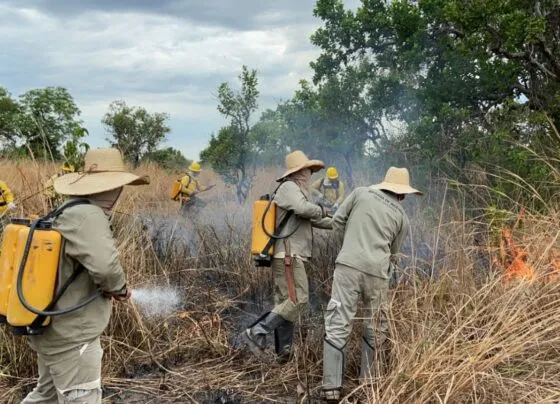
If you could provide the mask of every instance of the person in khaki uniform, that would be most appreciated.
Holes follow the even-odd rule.
[[[378,375],[387,347],[387,295],[391,273],[391,257],[400,251],[409,231],[409,220],[400,203],[407,194],[422,194],[417,190],[410,187],[408,169],[391,167],[386,174],[384,182],[368,187],[360,187],[353,191],[339,208],[333,219],[333,229],[336,236],[342,239],[342,247],[337,257],[331,296],[325,315],[325,329],[323,363],[323,397],[328,402],[339,402],[343,379],[346,347],[356,312],[359,298],[364,303],[363,339],[360,375],[361,381],[365,383]]]
[[[276,240],[272,265],[274,284],[274,307],[271,312],[266,313],[240,335],[251,351],[260,358],[266,360],[266,336],[274,332],[275,336],[275,349],[278,362],[285,363],[291,355],[293,341],[294,323],[308,302],[308,282],[305,265],[312,255],[312,227],[331,228],[331,219],[326,217],[326,212],[322,207],[309,201],[309,193],[312,173],[324,167],[323,162],[316,160],[309,160],[303,152],[295,151],[286,157],[287,171],[277,181],[281,183],[277,189],[273,199],[277,206],[277,226],[289,211],[293,213],[279,236],[287,238]]]
[[[334,213],[345,199],[345,185],[339,178],[338,170],[333,165],[327,169],[325,177],[319,179],[313,183],[312,188],[314,196]]]
[[[81,309],[71,313],[53,317],[51,324],[44,334],[28,337],[30,345],[37,353],[39,376],[36,388],[23,400],[23,404],[54,403],[101,404],[101,372],[102,350],[100,338],[109,321],[113,299],[120,301],[130,297],[123,269],[119,263],[118,254],[110,227],[108,215],[119,197],[125,185],[141,185],[150,183],[148,179],[126,172],[120,152],[115,149],[97,149],[88,151],[85,157],[85,172],[68,174],[55,180],[54,187],[57,193],[70,197],[68,203],[77,198],[86,198],[90,203],[70,206],[54,220],[53,227],[61,233],[64,242],[61,257],[59,284],[63,284],[80,265],[85,269],[69,287],[55,306],[55,310],[71,307],[85,300],[98,288],[103,291],[103,295]]]

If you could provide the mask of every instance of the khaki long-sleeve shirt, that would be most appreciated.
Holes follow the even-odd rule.
[[[382,191],[371,188],[359,187],[352,192],[339,208],[333,219],[333,229],[338,237],[343,239],[342,247],[337,257],[336,263],[341,264],[380,278],[389,279],[390,275],[389,270],[391,255],[399,253],[409,231],[409,220],[404,210],[396,198]]]
[[[295,233],[285,240],[289,245],[291,255],[300,257],[305,259],[311,258],[312,254],[313,234],[312,227],[328,229],[332,227],[331,219],[322,217],[323,215],[321,207],[308,201],[298,185],[291,181],[286,181],[277,189],[274,200],[277,206],[277,221],[276,226],[280,223],[288,211],[294,211],[280,235],[285,235],[292,233],[295,229]],[[285,254],[284,240],[277,240],[275,246],[275,252],[274,256],[277,258],[283,258]]]
[[[80,264],[86,268],[69,287],[57,304],[55,310],[73,306],[85,300],[99,287],[104,291],[112,292],[122,290],[126,284],[125,275],[119,262],[117,249],[110,227],[108,217],[100,207],[91,204],[73,206],[64,211],[55,221],[53,227],[60,232],[64,240],[60,271],[59,285],[64,283]],[[52,318],[52,324],[43,335],[30,337],[30,345],[36,350],[45,354],[56,354],[84,344],[101,335],[108,324],[111,311],[111,299],[100,297],[76,312]]]

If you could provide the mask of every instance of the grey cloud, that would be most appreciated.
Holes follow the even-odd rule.
[[[125,11],[165,15],[181,18],[200,24],[227,27],[231,29],[248,30],[263,26],[274,27],[292,23],[298,24],[304,22],[313,20],[312,11],[315,5],[315,0],[187,0],[7,0],[8,4],[20,7],[31,7],[56,16],[70,16],[92,11],[101,11],[106,12]]]

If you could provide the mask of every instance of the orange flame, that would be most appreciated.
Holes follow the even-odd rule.
[[[526,249],[514,244],[512,229],[504,228],[502,231],[499,252],[499,258],[494,261],[501,264],[502,268],[505,268],[504,275],[505,281],[510,282],[508,281],[523,279],[533,281],[536,277],[536,271],[534,267],[527,263],[528,259],[528,253]]]

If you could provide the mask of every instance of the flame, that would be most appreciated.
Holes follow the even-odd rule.
[[[503,268],[505,268],[504,273],[504,280],[508,282],[521,279],[533,281],[536,277],[536,271],[534,267],[528,263],[528,253],[526,249],[516,245],[513,238],[513,233],[511,229],[506,227],[502,230],[499,251],[499,256],[493,261]]]

